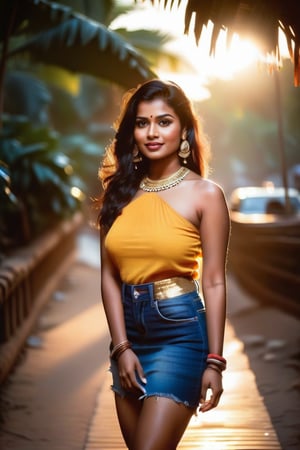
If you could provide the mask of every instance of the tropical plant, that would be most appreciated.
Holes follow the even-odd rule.
[[[72,71],[85,73],[112,81],[126,87],[132,86],[132,82],[140,82],[153,75],[146,60],[129,44],[121,38],[118,34],[107,28],[101,23],[93,21],[86,17],[75,12],[69,7],[45,0],[6,0],[1,3],[2,7],[1,16],[3,20],[0,37],[4,44],[6,38],[18,36],[18,38],[7,51],[7,56],[11,56],[28,51],[33,60],[60,66]],[[25,38],[25,42],[20,42],[20,35]]]
[[[59,150],[57,133],[45,126],[34,127],[25,116],[4,117],[4,125],[0,137],[0,159],[1,163],[0,178],[0,195],[1,199],[0,210],[1,246],[6,247],[23,244],[27,241],[64,218],[70,217],[79,208],[84,196],[82,192],[84,185],[81,179],[74,175],[72,162],[68,156]]]
[[[87,2],[84,0],[56,0],[61,4],[67,5],[71,7],[75,10],[104,25],[109,29],[112,30],[142,54],[154,70],[159,65],[159,61],[162,59],[175,70],[180,70],[183,64],[183,56],[179,57],[165,47],[165,44],[174,39],[169,33],[156,29],[152,25],[152,29],[138,28],[137,22],[137,29],[120,28],[115,26],[115,20],[122,16],[126,19],[126,16],[133,12],[138,11],[140,7],[133,0],[131,4],[127,3],[122,3],[117,0],[104,0],[100,2]],[[185,67],[188,61],[184,61]]]

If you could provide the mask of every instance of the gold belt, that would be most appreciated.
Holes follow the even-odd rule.
[[[165,279],[153,282],[154,295],[155,299],[159,300],[172,298],[186,293],[192,292],[196,290],[198,291],[198,286],[197,281],[190,279],[182,277],[175,277],[171,278]]]

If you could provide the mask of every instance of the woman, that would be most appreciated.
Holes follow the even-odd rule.
[[[115,125],[116,133],[99,172],[104,188],[100,217],[101,239],[101,292],[111,337],[111,367],[117,412],[121,430],[129,450],[172,450],[176,448],[193,414],[201,403],[200,411],[205,412],[217,406],[222,392],[222,372],[226,367],[226,360],[222,357],[226,301],[225,268],[229,230],[228,210],[221,188],[205,178],[208,152],[197,120],[190,103],[181,88],[174,83],[154,79],[139,86],[125,95],[119,119]],[[203,303],[199,291],[199,283],[203,294]]]

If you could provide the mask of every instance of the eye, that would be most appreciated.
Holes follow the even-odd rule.
[[[147,120],[143,119],[137,119],[136,122],[136,127],[139,128],[144,128],[147,124]]]
[[[159,121],[159,125],[163,127],[166,127],[172,123],[172,121],[171,120],[167,118],[164,118]]]

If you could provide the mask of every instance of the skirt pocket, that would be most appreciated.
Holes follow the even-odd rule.
[[[195,294],[188,293],[180,296],[169,299],[158,300],[154,301],[154,305],[159,316],[162,319],[169,322],[190,322],[197,321],[198,319],[199,310],[203,310],[203,305],[196,292]]]

